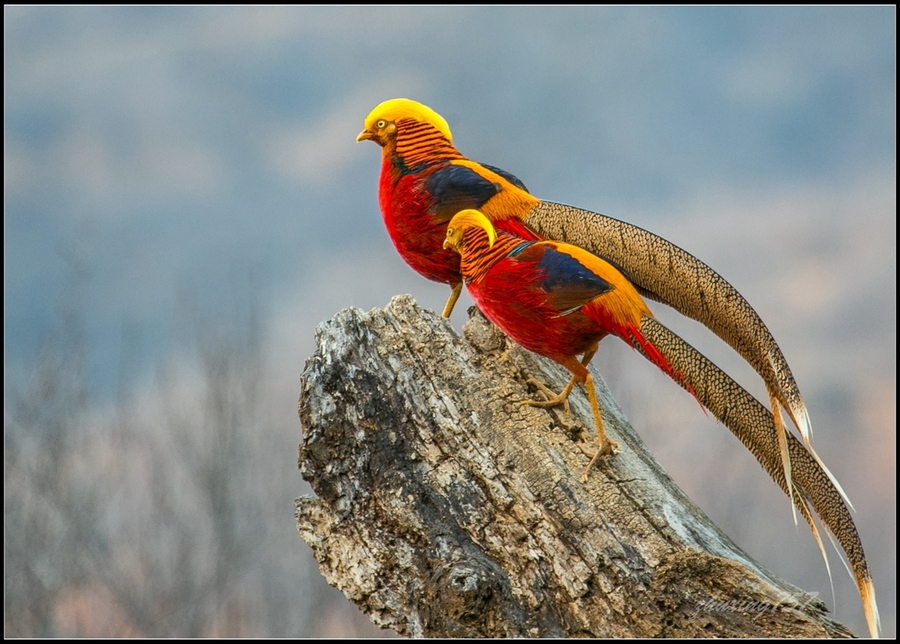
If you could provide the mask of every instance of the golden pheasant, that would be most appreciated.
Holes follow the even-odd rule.
[[[791,495],[779,454],[773,416],[765,407],[717,367],[654,318],[642,298],[621,272],[603,259],[576,246],[553,241],[531,241],[496,231],[490,221],[477,210],[467,209],[451,218],[443,246],[460,254],[462,276],[474,300],[483,314],[523,347],[563,364],[574,376],[560,394],[535,405],[548,406],[564,403],[577,380],[585,386],[597,426],[599,448],[585,469],[584,478],[599,456],[614,453],[618,446],[605,435],[591,375],[586,367],[605,335],[615,335],[628,342],[694,396],[745,444],[776,483],[789,495],[811,529],[827,566],[825,548],[812,516],[813,510],[841,545],[850,561],[872,635],[877,637],[879,621],[874,588],[859,534],[841,495],[818,460],[792,434],[786,436],[794,469],[795,495]]]
[[[610,333],[642,347],[642,352],[674,380],[681,381],[652,344],[647,343],[640,331],[641,319],[652,314],[632,284],[612,264],[579,247],[552,241],[526,241],[502,232],[498,238],[490,221],[478,210],[466,209],[454,216],[447,229],[443,246],[460,254],[462,275],[474,300],[485,316],[521,345],[566,367],[574,375],[563,392],[542,403],[528,401],[536,406],[551,406],[564,403],[576,381],[583,384],[589,397],[597,426],[599,448],[584,473],[584,480],[598,457],[614,452],[618,446],[605,436],[591,375],[585,366],[597,350],[599,341]]]

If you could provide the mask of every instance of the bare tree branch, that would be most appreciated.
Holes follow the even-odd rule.
[[[381,626],[412,636],[505,637],[563,636],[644,637],[814,637],[851,635],[845,627],[825,617],[821,601],[772,575],[735,546],[668,477],[624,418],[595,371],[606,429],[623,451],[596,469],[586,485],[580,479],[587,460],[574,441],[593,443],[593,419],[585,396],[579,388],[571,397],[572,415],[519,404],[533,395],[524,383],[530,375],[558,391],[567,383],[567,371],[513,345],[478,314],[467,323],[461,339],[447,321],[419,308],[409,296],[398,296],[382,311],[345,310],[316,328],[318,348],[302,376],[299,410],[304,432],[298,465],[318,496],[297,499],[296,513],[300,535],[312,548],[323,575]]]

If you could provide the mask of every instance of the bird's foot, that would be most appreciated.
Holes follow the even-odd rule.
[[[582,476],[583,482],[587,483],[590,472],[600,458],[607,456],[615,456],[619,454],[620,450],[619,446],[616,442],[604,437],[603,441],[599,448],[594,453],[579,443],[578,445],[582,452],[591,459],[589,463],[584,470]]]
[[[570,411],[568,400],[568,395],[572,389],[568,388],[559,394],[555,394],[548,388],[534,378],[528,378],[527,383],[533,385],[538,389],[547,397],[547,401],[528,400],[522,401],[521,404],[544,408],[548,408],[563,405],[566,414],[568,415]]]

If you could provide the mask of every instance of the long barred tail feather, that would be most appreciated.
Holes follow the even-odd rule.
[[[774,418],[769,410],[729,376],[690,345],[652,317],[644,317],[640,330],[645,342],[632,342],[636,349],[656,365],[656,357],[645,352],[645,345],[651,344],[675,372],[680,370],[682,377],[681,386],[689,391],[748,448],[776,484],[790,497],[790,489],[785,475]],[[876,638],[881,630],[873,583],[860,537],[842,492],[820,460],[792,434],[786,433],[785,438],[792,468],[793,486],[796,492],[793,496],[793,502],[812,530],[830,573],[824,546],[812,516],[813,511],[830,535],[834,535],[847,557],[859,590],[871,636]]]
[[[632,345],[637,350],[660,369],[680,386],[690,393],[697,400],[705,414],[707,409],[691,386],[686,380],[682,370],[674,368],[654,344],[646,339],[641,330],[632,327],[627,330],[628,339]],[[642,319],[642,326],[644,319],[652,319],[645,315]]]

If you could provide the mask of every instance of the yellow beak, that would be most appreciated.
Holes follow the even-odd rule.
[[[375,135],[370,131],[365,129],[357,136],[356,141],[359,142],[365,140],[369,140],[373,139]]]

